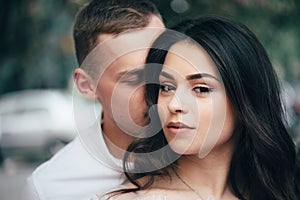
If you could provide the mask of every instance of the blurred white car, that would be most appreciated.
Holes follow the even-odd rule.
[[[72,96],[60,90],[25,90],[6,94],[0,98],[0,146],[2,153],[2,160],[5,155],[16,154],[27,154],[31,155],[39,153],[49,157],[65,144],[72,140],[75,136],[72,103]]]

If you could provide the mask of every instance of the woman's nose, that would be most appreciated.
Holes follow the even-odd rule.
[[[188,109],[187,110],[188,104],[188,99],[187,95],[179,91],[176,91],[172,97],[168,105],[168,110],[169,108],[170,112],[174,114],[179,113],[187,113]]]

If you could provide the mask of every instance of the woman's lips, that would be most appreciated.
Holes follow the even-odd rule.
[[[191,130],[193,130],[196,128],[187,125],[181,122],[171,122],[167,124],[167,129],[168,129],[170,133],[174,133],[174,134],[187,132]]]

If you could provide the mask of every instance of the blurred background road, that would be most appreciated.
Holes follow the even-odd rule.
[[[18,200],[26,178],[38,165],[46,160],[75,137],[74,106],[73,99],[74,95],[73,88],[72,71],[77,67],[72,36],[72,31],[75,15],[79,8],[89,0],[12,0],[8,1],[0,1],[0,25],[1,29],[0,46],[0,200]],[[281,81],[287,114],[287,125],[296,144],[300,146],[300,28],[299,24],[300,16],[300,0],[216,0],[212,1],[204,0],[152,0],[157,6],[168,28],[184,19],[206,14],[212,14],[221,15],[232,18],[245,24],[253,31],[266,49]],[[90,113],[86,112],[92,104],[78,97],[77,108],[80,115],[79,121],[87,120]]]
[[[36,166],[35,164],[29,164],[17,162],[9,159],[10,160],[6,160],[5,164],[1,167],[0,168],[0,199],[3,200],[16,200],[20,199],[20,192],[21,192],[24,185],[27,177],[29,176]]]

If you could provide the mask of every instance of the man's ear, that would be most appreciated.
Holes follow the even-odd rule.
[[[90,99],[95,99],[96,97],[96,87],[93,82],[93,80],[84,70],[80,68],[76,68],[74,71],[73,76],[74,74],[74,80],[77,87],[80,92],[86,97]]]

